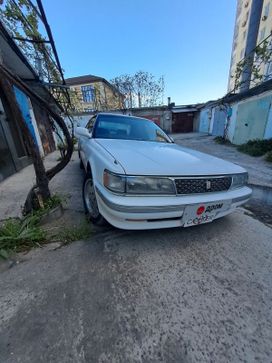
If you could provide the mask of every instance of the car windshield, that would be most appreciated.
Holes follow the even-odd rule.
[[[94,129],[93,136],[94,138],[113,139],[135,140],[146,141],[161,142],[165,142],[170,143],[171,139],[164,133],[162,129],[157,126],[154,122],[146,119],[132,117],[130,116],[125,117],[123,116],[99,115]]]

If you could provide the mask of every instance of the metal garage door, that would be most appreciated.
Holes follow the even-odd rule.
[[[226,119],[226,115],[225,111],[221,110],[217,107],[215,109],[214,115],[214,119],[213,126],[212,135],[217,136],[223,136],[224,134],[225,125]]]
[[[263,138],[266,125],[268,117],[269,110],[271,106],[271,96],[267,96],[257,100],[247,102],[239,105],[237,112],[237,119],[236,124],[233,141],[234,144],[242,144],[250,140]]]
[[[175,133],[184,133],[191,132],[193,131],[193,127],[194,113],[180,112],[182,113],[172,113],[172,132]]]

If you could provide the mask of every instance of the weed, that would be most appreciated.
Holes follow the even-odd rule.
[[[90,223],[84,222],[86,223],[83,223],[78,226],[73,226],[68,228],[64,228],[56,237],[55,235],[55,240],[59,241],[65,244],[75,241],[88,238],[91,234],[91,227]]]
[[[252,156],[261,156],[266,154],[267,152],[272,151],[272,139],[263,140],[257,139],[255,140],[250,140],[246,143],[238,146],[237,149],[242,152],[248,154]]]
[[[215,142],[219,144],[231,145],[231,142],[223,137],[221,136],[216,136],[214,139]]]
[[[42,216],[63,202],[64,198],[58,195],[53,195],[45,204],[44,208],[36,211],[22,219],[7,219],[0,227],[0,258],[7,259],[11,253],[24,251],[36,246],[40,246],[40,244],[48,242],[47,238],[51,239],[47,232],[39,226]],[[86,222],[76,226],[72,226],[69,228],[63,228],[58,234],[54,236],[54,240],[62,242],[64,245],[74,241],[87,238],[91,235],[91,225]]]
[[[66,198],[57,194],[54,194],[46,201],[44,206],[46,210],[47,209],[52,209],[62,204],[62,202],[65,202]]]
[[[66,197],[58,195],[59,194],[54,194],[44,203],[44,207],[43,208],[39,208],[32,213],[41,219],[41,217],[48,213],[49,211],[66,202]]]
[[[265,160],[269,162],[272,162],[272,150],[270,151],[266,154]]]
[[[33,214],[28,216],[21,220],[19,219],[10,219],[4,222],[0,229],[0,257],[7,258],[10,253],[14,252],[18,252],[36,246],[40,243],[45,241],[45,231],[38,226],[40,218],[35,214]]]

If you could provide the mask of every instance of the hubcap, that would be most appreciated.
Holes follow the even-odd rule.
[[[92,179],[87,179],[84,186],[84,198],[87,209],[91,217],[96,218],[99,216],[99,212],[96,199],[95,192]]]

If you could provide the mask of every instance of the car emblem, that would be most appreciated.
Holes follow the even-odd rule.
[[[207,180],[206,183],[206,190],[210,190],[211,188],[211,181]]]

